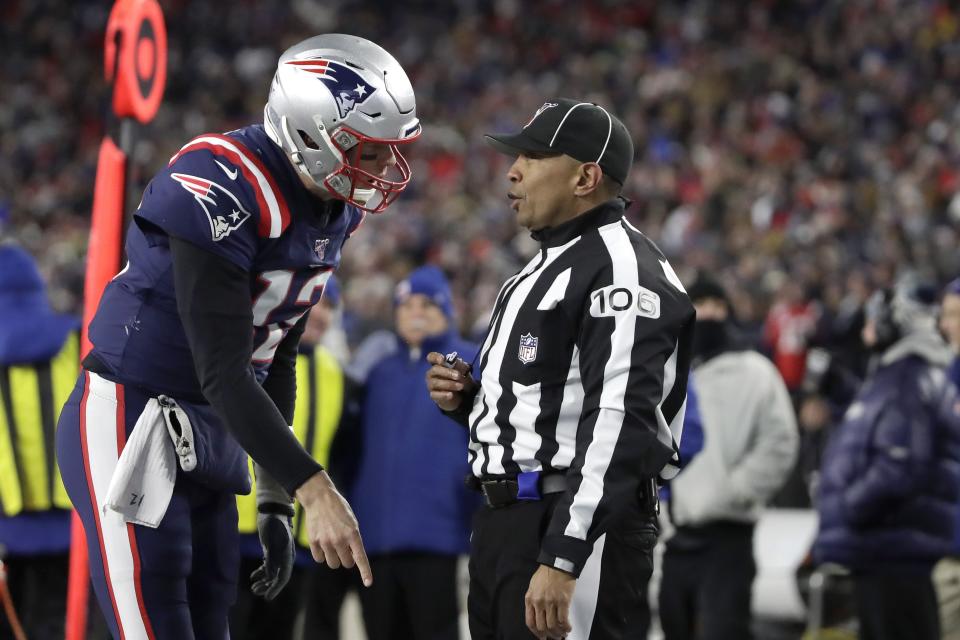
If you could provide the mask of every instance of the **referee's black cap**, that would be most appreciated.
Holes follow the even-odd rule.
[[[623,185],[632,165],[634,151],[631,136],[623,123],[603,107],[594,103],[564,98],[555,98],[544,103],[520,132],[512,134],[488,134],[484,137],[490,145],[502,153],[515,156],[525,152],[565,154],[583,163],[596,163],[602,168],[603,173]]]

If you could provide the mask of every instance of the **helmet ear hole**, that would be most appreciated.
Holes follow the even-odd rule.
[[[302,130],[298,130],[297,132],[306,146],[311,149],[318,150],[320,149],[319,144],[310,136],[306,132]]]

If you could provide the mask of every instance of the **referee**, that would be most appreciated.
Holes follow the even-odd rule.
[[[517,158],[508,171],[510,204],[520,222],[541,245],[538,254],[499,291],[475,376],[464,361],[431,352],[427,383],[438,406],[469,428],[471,480],[486,502],[473,519],[468,610],[473,640],[528,638],[623,638],[632,630],[652,567],[652,551],[657,535],[655,477],[675,475],[687,380],[694,311],[681,283],[658,248],[624,218],[627,201],[618,197],[632,165],[633,147],[627,128],[600,105],[560,98],[545,102],[518,134],[485,136],[493,148]]]

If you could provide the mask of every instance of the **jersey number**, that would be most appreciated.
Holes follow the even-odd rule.
[[[255,345],[252,360],[256,363],[268,363],[272,361],[277,348],[289,329],[296,324],[313,303],[313,295],[318,288],[322,289],[333,272],[329,270],[321,271],[305,281],[293,301],[289,299],[295,272],[288,270],[275,270],[261,273],[258,278],[267,285],[253,303],[253,324],[256,329],[265,329],[265,336]],[[278,319],[271,318],[282,307],[289,317]],[[299,311],[295,310],[304,307]]]
[[[591,292],[591,301],[590,312],[593,317],[610,317],[623,313],[632,312],[639,316],[655,319],[660,317],[660,296],[656,293],[641,286],[634,290],[618,286],[610,285]]]

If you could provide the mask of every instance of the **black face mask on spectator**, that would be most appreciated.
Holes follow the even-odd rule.
[[[698,364],[730,349],[733,343],[730,324],[729,320],[697,320],[695,324],[692,349],[694,362]]]

